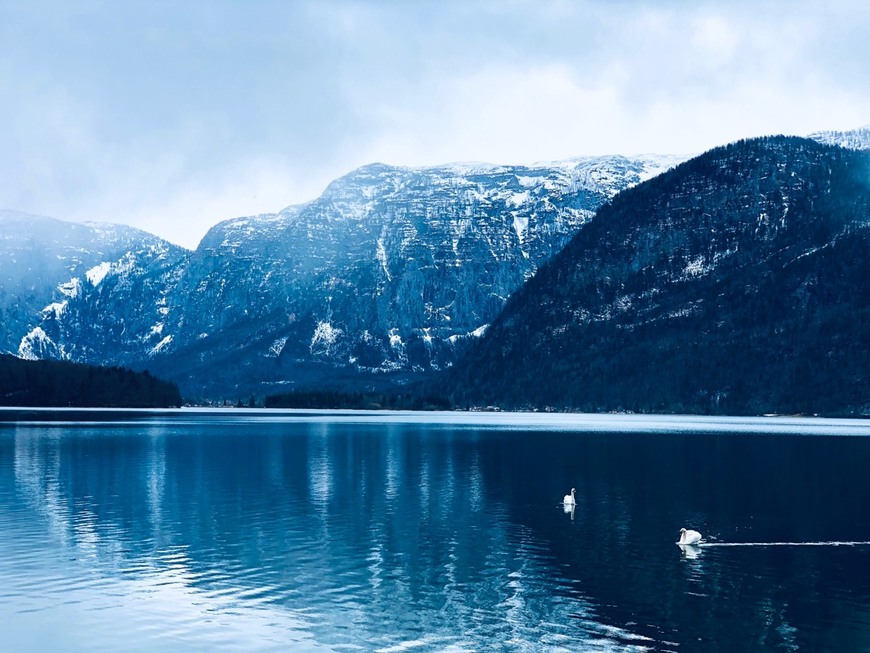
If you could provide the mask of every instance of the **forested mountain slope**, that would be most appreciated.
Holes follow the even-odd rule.
[[[791,137],[773,137],[740,142],[710,151],[615,197],[513,297],[482,339],[437,386],[459,403],[497,403],[507,407],[725,413],[806,413],[851,414],[870,412],[870,185],[870,154]]]
[[[115,407],[154,408],[177,407],[181,405],[181,397],[177,386],[156,378],[146,372],[136,372],[118,367],[99,367],[65,361],[50,360],[38,361],[24,360],[10,355],[0,354],[0,406],[57,407]]]

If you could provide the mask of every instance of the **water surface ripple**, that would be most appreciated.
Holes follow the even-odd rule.
[[[646,418],[639,416],[459,415],[228,411],[71,413],[49,413],[0,411],[0,501],[0,611],[6,648],[18,651],[449,651],[870,650],[869,488],[862,481],[870,456],[869,423],[849,420]],[[674,546],[680,526],[694,527],[706,535],[701,547]],[[561,498],[572,486],[578,490],[575,510],[562,509]]]

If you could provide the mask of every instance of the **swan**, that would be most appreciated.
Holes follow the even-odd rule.
[[[692,545],[697,544],[702,540],[702,535],[698,531],[692,530],[688,530],[685,528],[680,528],[680,539],[678,544],[685,545]]]
[[[570,494],[565,495],[563,499],[563,505],[572,506],[576,505],[575,494],[575,488],[571,488]]]

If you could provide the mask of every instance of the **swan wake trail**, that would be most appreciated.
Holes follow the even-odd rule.
[[[702,542],[693,546],[708,547],[759,547],[782,546],[870,546],[870,541],[811,541],[807,542]]]

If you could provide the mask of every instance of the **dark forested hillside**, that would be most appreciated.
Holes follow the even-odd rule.
[[[117,367],[99,367],[62,361],[27,361],[8,355],[0,355],[0,405],[11,406],[139,407],[144,408],[181,406],[181,399],[177,385],[153,377],[147,372],[135,372]]]
[[[752,414],[768,413],[866,414],[870,409],[870,257],[870,155],[797,138],[775,137],[735,143],[709,152],[613,198],[578,235],[509,301],[506,308],[474,349],[441,382],[439,390],[449,392],[456,403],[496,403],[510,407],[548,407],[578,409]]]

